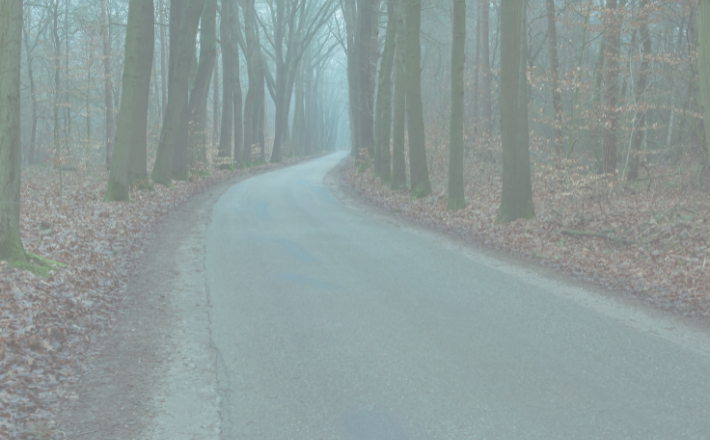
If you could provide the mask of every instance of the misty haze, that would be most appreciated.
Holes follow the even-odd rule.
[[[710,0],[0,0],[0,439],[227,440],[710,439],[710,124],[703,121],[710,110]]]

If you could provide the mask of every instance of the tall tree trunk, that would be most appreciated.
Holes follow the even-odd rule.
[[[35,79],[34,80],[33,66],[32,47],[30,41],[29,29],[31,28],[31,24],[32,14],[27,14],[27,26],[23,27],[23,33],[27,65],[28,77],[30,84],[30,92],[32,116],[32,124],[28,156],[26,160],[28,164],[33,164],[35,160],[36,141],[38,118],[39,120],[38,107],[38,103]]]
[[[406,44],[406,72],[407,76],[406,105],[410,168],[410,186],[412,198],[417,199],[428,196],[431,192],[431,187],[429,179],[425,146],[425,135],[421,91],[421,49],[420,42],[421,8],[422,0],[406,0],[406,22],[405,26]]]
[[[668,77],[671,84],[671,93],[669,117],[669,121],[666,136],[666,146],[671,147],[673,138],[673,130],[675,119],[675,108],[677,95],[679,91],[677,85],[673,83],[674,81],[673,74],[676,70],[672,69]],[[678,32],[678,37],[676,41],[675,55],[678,56],[682,47],[682,43],[684,39],[685,17],[683,17]],[[679,151],[676,147],[675,151]]]
[[[59,0],[54,0],[52,12],[52,34],[54,46],[54,76],[53,111],[53,137],[55,152],[55,161],[54,166],[58,167],[60,176],[60,193],[61,191],[61,169],[60,165],[61,151],[60,147],[61,143],[60,132],[60,112],[62,91],[61,90],[61,49],[58,25],[59,15]]]
[[[407,82],[405,67],[406,60],[405,9],[405,0],[396,0],[395,10],[397,22],[395,50],[395,56],[394,75],[395,73],[393,104],[392,155],[392,182],[391,187],[394,189],[404,188],[407,184],[406,175],[406,167],[404,150],[405,146],[406,100],[406,80]]]
[[[458,210],[466,206],[465,200],[463,174],[463,145],[464,115],[464,76],[465,54],[466,24],[466,0],[452,0],[453,5],[452,26],[451,73],[451,101],[450,122],[448,188],[447,210]]]
[[[310,61],[304,71],[304,151],[307,156],[315,153],[314,142],[315,136],[314,117],[314,113],[313,109],[314,105],[313,100],[313,67]]]
[[[197,159],[206,156],[205,151],[207,147],[206,118],[209,89],[216,58],[216,22],[217,0],[206,0],[202,14],[200,28],[200,54],[196,77],[189,98],[189,119],[188,123],[189,133],[189,141],[188,162],[190,166],[194,166]]]
[[[243,153],[245,164],[249,164],[253,160],[252,155],[252,147],[257,143],[254,128],[254,122],[257,109],[258,67],[259,62],[256,50],[256,42],[254,0],[244,0],[243,12],[244,18],[244,25],[246,45],[246,51],[245,56],[247,63],[248,87],[245,99],[244,111],[243,115],[244,133],[243,147],[245,151]]]
[[[559,81],[559,66],[557,42],[556,16],[555,13],[555,0],[546,0],[548,32],[549,55],[550,61],[550,88],[552,89],[553,105],[555,113],[554,123],[555,125],[555,132],[554,151],[558,156],[562,156],[562,102]]]
[[[106,168],[110,169],[111,158],[113,150],[113,122],[114,118],[113,99],[113,93],[111,67],[111,48],[108,33],[108,27],[110,24],[107,19],[106,0],[100,0],[101,10],[101,32],[103,47],[104,88],[105,112],[106,150]]]
[[[621,23],[618,14],[617,0],[607,0],[607,15],[606,26],[607,30],[606,45],[604,82],[605,84],[605,126],[603,150],[604,173],[613,174],[616,172],[617,160],[617,139],[618,117],[617,101],[618,95],[618,61],[620,50],[620,37]]]
[[[189,143],[189,93],[191,89],[193,77],[195,79],[197,68],[196,55],[196,45],[194,45],[190,51],[190,57],[188,73],[187,90],[185,91],[184,104],[180,118],[180,123],[178,127],[177,143],[173,146],[173,151],[171,167],[171,175],[173,180],[189,181],[188,145]],[[200,1],[204,4],[203,0]]]
[[[27,264],[26,256],[20,235],[19,221],[20,215],[21,189],[21,126],[20,93],[22,17],[22,0],[0,0],[0,73],[0,134],[0,261],[7,261],[11,264]]]
[[[67,79],[67,86],[64,90],[63,102],[64,110],[66,141],[67,145],[71,141],[72,133],[71,110],[71,101],[70,103],[71,94],[69,90],[69,82]],[[69,14],[70,0],[65,0],[64,23],[63,29],[64,31],[65,53],[65,77],[69,77],[70,35],[71,33],[69,29]]]
[[[86,93],[85,97],[86,117],[86,130],[87,130],[85,143],[86,147],[90,147],[92,135],[92,127],[91,120],[92,122],[91,103],[91,93],[93,80],[92,75],[93,58],[94,54],[93,39],[90,42],[88,53],[88,59],[86,63]]]
[[[700,101],[703,108],[705,137],[705,148],[710,160],[710,145],[707,144],[710,139],[710,0],[700,0],[697,23],[698,41],[699,75]]]
[[[147,120],[154,45],[145,43],[154,41],[154,6],[152,0],[130,0],[126,35],[125,58],[121,94],[121,103],[118,114],[116,140],[107,189],[103,201],[125,201],[129,199],[129,185],[135,181],[146,177],[147,135]],[[142,163],[142,171],[139,167],[138,163]]]
[[[652,47],[647,20],[648,20],[648,14],[645,10],[649,0],[641,0],[640,7],[640,16],[639,18],[641,22],[640,33],[643,49],[642,59],[639,69],[638,79],[635,84],[636,90],[635,89],[636,120],[634,124],[631,148],[630,169],[629,167],[628,180],[635,180],[638,176],[638,168],[640,160],[640,152],[643,140],[646,133],[646,115],[645,104],[643,101],[646,90],[650,56]]]
[[[395,14],[395,0],[387,0],[387,25],[384,49],[379,73],[376,106],[375,131],[375,172],[380,175],[382,183],[389,183],[391,179],[390,156],[391,123],[392,113],[392,72],[395,50],[395,45],[397,26],[397,22]]]
[[[490,1],[479,0],[479,32],[480,44],[481,86],[480,94],[481,98],[481,113],[480,115],[482,128],[481,133],[485,145],[489,146],[493,130],[493,118],[491,96],[491,76],[489,37],[489,25]]]
[[[155,163],[151,175],[154,182],[170,187],[173,174],[173,157],[176,147],[179,146],[181,130],[188,103],[188,89],[191,64],[194,56],[197,28],[205,0],[193,0],[182,6],[183,0],[171,0],[171,26],[173,22],[173,15],[184,6],[184,11],[180,14],[180,20],[170,32],[172,41],[175,34],[176,45],[171,44],[169,81],[168,90],[168,102]]]
[[[482,94],[482,90],[479,86],[481,73],[480,70],[480,62],[481,58],[480,54],[482,41],[481,36],[482,25],[480,12],[485,0],[478,0],[479,11],[478,20],[475,27],[474,34],[474,42],[473,65],[472,98],[471,113],[472,127],[476,138],[478,138],[479,126],[480,120],[479,116],[480,112],[480,102]]]
[[[245,161],[249,158],[244,155],[243,146],[243,124],[242,93],[240,77],[240,63],[238,37],[240,32],[238,18],[238,8],[234,7],[232,16],[230,22],[230,48],[233,66],[232,71],[233,106],[234,126],[234,155],[237,166],[241,167],[245,166]]]
[[[257,36],[257,56],[259,61],[257,76],[257,92],[256,113],[254,117],[254,131],[255,139],[259,149],[260,156],[257,161],[260,163],[266,163],[265,144],[265,121],[266,109],[265,104],[266,100],[265,79],[265,71],[266,67],[261,56],[261,52]]]
[[[165,115],[165,111],[167,107],[167,90],[168,74],[166,64],[166,55],[168,43],[167,42],[165,24],[165,15],[164,0],[158,0],[158,9],[159,7],[158,16],[159,26],[160,48],[160,58],[161,68],[160,72],[161,80],[161,105],[160,114],[161,120]]]
[[[357,0],[344,0],[341,4],[345,24],[346,34],[347,69],[349,108],[351,143],[351,155],[357,159],[360,147],[359,110],[358,75],[359,73],[358,59],[357,30]]]
[[[584,26],[582,32],[582,42],[577,60],[575,79],[575,88],[572,101],[571,115],[570,120],[571,120],[568,134],[567,159],[571,155],[574,144],[574,138],[577,126],[577,109],[579,105],[579,97],[580,87],[582,80],[582,68],[584,57],[585,48],[587,43],[587,29],[591,12],[592,2],[589,0],[586,13],[584,17]]]
[[[500,9],[501,17],[501,76],[500,93],[501,127],[503,154],[503,169],[501,203],[497,217],[499,223],[511,222],[521,218],[530,218],[534,217],[529,151],[527,74],[526,69],[526,0],[502,0]]]
[[[220,114],[221,105],[219,91],[220,93],[219,82],[219,55],[217,55],[214,68],[213,89],[213,101],[212,124],[212,148],[214,149],[218,147],[220,130],[219,129],[220,125],[221,113]],[[206,163],[208,159],[206,155],[203,161]]]
[[[281,161],[281,146],[282,142],[285,113],[286,77],[286,71],[287,67],[284,61],[283,46],[285,22],[285,1],[276,1],[276,22],[273,31],[273,36],[272,40],[274,48],[276,75],[275,82],[275,97],[274,101],[275,109],[275,131],[270,162],[277,163]]]
[[[254,122],[254,130],[260,153],[260,158],[258,159],[261,164],[266,162],[265,142],[266,128],[265,118],[266,114],[266,82],[267,68],[266,63],[262,54],[261,45],[261,40],[258,27],[255,27],[256,42],[255,46],[255,57],[257,64],[257,103],[256,107],[257,111]]]
[[[220,29],[220,36],[222,47],[223,80],[222,113],[221,131],[218,155],[222,162],[232,159],[233,111],[233,82],[230,80],[233,75],[233,63],[232,59],[233,53],[229,48],[230,44],[230,22],[233,12],[233,0],[222,0],[221,20]]]
[[[360,145],[356,148],[360,151],[365,150],[373,154],[374,135],[373,131],[374,117],[373,111],[374,87],[374,79],[371,66],[373,46],[373,34],[374,30],[373,19],[376,15],[376,0],[357,0],[358,12],[356,42],[358,97],[358,125]]]
[[[304,83],[305,79],[304,74],[307,56],[304,55],[304,59],[299,63],[295,80],[295,92],[294,113],[292,125],[292,142],[294,153],[298,156],[304,155],[304,125],[305,121],[304,98]]]
[[[606,50],[607,44],[606,36],[602,35],[595,65],[594,76],[594,99],[596,108],[601,110],[603,119],[604,107],[604,99],[603,82]],[[604,141],[604,126],[603,122],[595,121],[595,126],[593,130],[593,144],[594,142],[593,152],[597,165],[597,173],[604,173],[603,149]]]
[[[371,119],[369,126],[368,136],[371,134],[372,138],[368,145],[368,154],[374,161],[374,145],[375,141],[374,132],[375,104],[375,96],[377,81],[377,74],[378,60],[380,55],[379,48],[379,9],[380,0],[375,0],[372,17],[372,26],[370,35],[369,56],[367,79],[368,89],[364,91],[366,92],[368,114]],[[319,104],[323,101],[319,99]],[[319,69],[319,77],[321,71]]]

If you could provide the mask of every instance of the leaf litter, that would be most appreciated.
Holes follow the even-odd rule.
[[[22,176],[20,229],[25,248],[28,252],[66,265],[45,279],[27,272],[8,268],[6,262],[0,262],[0,438],[26,439],[43,438],[63,438],[52,416],[63,403],[78,398],[69,388],[87,372],[88,359],[100,355],[92,344],[101,335],[110,330],[115,319],[114,313],[122,300],[121,293],[130,276],[138,271],[137,261],[155,230],[166,216],[193,196],[216,184],[238,176],[284,166],[295,161],[291,160],[276,165],[264,165],[234,171],[213,169],[208,177],[192,176],[189,182],[176,182],[172,188],[156,185],[153,191],[140,191],[136,186],[130,191],[131,202],[106,203],[102,201],[109,173],[101,170],[87,170],[64,174],[61,185],[57,173],[39,168],[24,170]]]

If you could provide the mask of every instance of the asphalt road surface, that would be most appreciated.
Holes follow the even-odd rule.
[[[646,314],[580,292],[577,287],[548,283],[524,270],[458,249],[413,228],[399,227],[334,196],[324,183],[324,176],[346,156],[338,153],[309,162],[255,177],[230,188],[215,205],[206,243],[206,266],[213,347],[218,351],[223,439],[272,440],[537,439],[710,439],[710,362],[706,334],[692,332],[662,319],[654,323]]]

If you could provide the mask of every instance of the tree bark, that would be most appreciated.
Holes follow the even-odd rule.
[[[397,22],[395,50],[395,63],[394,67],[395,73],[393,105],[392,154],[392,180],[391,187],[394,189],[400,189],[406,187],[407,183],[406,176],[406,167],[404,150],[405,146],[406,102],[406,74],[405,67],[406,57],[405,12],[405,0],[395,0],[395,10]]]
[[[553,105],[555,116],[554,120],[555,130],[554,150],[558,157],[562,155],[562,102],[559,81],[559,65],[557,41],[556,16],[555,13],[555,0],[546,0],[548,32],[549,55],[550,61],[550,88],[552,89]]]
[[[20,235],[19,221],[20,217],[21,185],[21,124],[20,95],[22,16],[22,0],[0,0],[0,73],[0,134],[0,261],[7,261],[11,264],[22,264],[27,262],[26,256]]]
[[[608,174],[615,174],[617,163],[617,139],[618,117],[617,107],[618,89],[618,59],[620,51],[620,31],[621,25],[620,20],[617,14],[618,9],[617,0],[607,0],[606,8],[607,12],[606,29],[607,29],[604,77],[605,89],[605,118],[605,125],[603,149],[603,156],[604,172]]]
[[[483,3],[487,0],[478,0],[479,10],[479,19],[474,32],[473,70],[471,115],[472,127],[476,138],[478,138],[480,120],[479,116],[480,112],[480,102],[482,94],[482,91],[480,87],[480,62],[481,58],[480,54],[481,50],[481,27],[482,27],[480,11],[483,6]]]
[[[168,96],[168,102],[155,163],[151,175],[153,181],[159,184],[170,186],[173,174],[173,155],[180,142],[181,125],[185,119],[188,97],[189,78],[191,65],[194,56],[197,28],[205,0],[192,0],[184,4],[185,11],[179,15],[181,19],[171,31],[171,40],[176,41],[175,45],[171,44],[171,51],[170,58],[173,59],[173,51],[175,51],[174,60],[171,64],[169,75]],[[174,22],[172,16],[180,9],[180,5],[184,0],[171,0],[171,26]]]
[[[640,152],[646,129],[646,116],[645,105],[643,101],[646,90],[649,66],[649,61],[651,54],[652,45],[647,21],[648,15],[644,10],[649,0],[642,0],[639,7],[640,11],[640,19],[642,22],[640,29],[640,33],[643,49],[642,59],[640,65],[638,78],[635,85],[635,104],[637,109],[636,118],[633,129],[633,135],[630,154],[631,154],[630,165],[628,176],[628,180],[633,180],[638,178],[638,168],[640,160]]]
[[[244,167],[250,156],[244,154],[243,143],[243,97],[240,76],[240,68],[239,45],[237,41],[238,34],[240,31],[238,24],[238,16],[237,9],[235,6],[230,26],[230,48],[232,51],[233,69],[232,82],[234,104],[233,102],[234,128],[234,155],[237,166]]]
[[[216,149],[218,146],[220,130],[219,129],[220,125],[221,113],[220,114],[221,105],[219,91],[220,93],[219,82],[219,55],[217,55],[214,68],[213,91],[213,101],[212,124],[213,133],[212,134],[212,148]],[[207,162],[208,158],[204,157],[204,162]]]
[[[465,54],[466,24],[466,0],[452,0],[453,5],[452,26],[451,73],[451,98],[449,148],[448,194],[447,201],[447,210],[458,210],[466,206],[465,200],[463,174],[463,145],[464,115],[464,76]]]
[[[390,151],[392,104],[392,72],[394,59],[397,24],[395,13],[395,0],[387,0],[387,24],[384,49],[380,67],[378,82],[376,106],[375,131],[375,171],[381,178],[382,184],[391,182],[391,155]]]
[[[173,149],[171,169],[171,175],[173,180],[189,181],[189,165],[188,160],[189,156],[188,152],[189,138],[189,93],[191,89],[192,79],[195,78],[197,69],[196,38],[189,55],[187,89],[185,92],[184,103],[180,117],[180,121],[178,130],[177,141]]]
[[[357,19],[357,4],[356,0],[344,0],[341,4],[345,24],[346,34],[346,40],[347,70],[349,105],[349,110],[351,141],[351,155],[357,159],[360,145],[359,114],[358,73],[359,71],[357,58],[358,54],[356,41],[357,37],[356,23]]]
[[[52,7],[52,35],[54,46],[54,79],[53,102],[53,137],[55,153],[55,161],[54,166],[59,168],[60,178],[60,189],[61,187],[61,169],[60,165],[61,161],[60,144],[61,146],[60,127],[60,115],[61,97],[62,93],[61,88],[61,51],[58,24],[59,16],[59,0],[54,0]]]
[[[245,56],[247,63],[248,87],[245,99],[243,118],[244,129],[243,152],[244,163],[248,164],[252,162],[252,148],[257,142],[254,127],[254,123],[258,100],[257,97],[258,80],[259,62],[256,48],[256,44],[254,0],[244,0],[243,12],[244,18],[244,25],[246,45],[246,51]]]
[[[405,26],[406,44],[406,72],[407,76],[406,105],[410,168],[410,188],[412,198],[417,199],[428,196],[431,192],[431,187],[429,179],[425,146],[425,135],[421,91],[421,47],[420,42],[421,8],[422,0],[406,0],[406,22]]]
[[[304,144],[304,128],[305,120],[304,97],[304,83],[305,79],[304,74],[305,66],[307,62],[307,55],[304,55],[303,60],[299,63],[295,80],[295,92],[294,113],[292,125],[292,143],[294,151],[297,156],[301,156],[305,153]]]
[[[528,107],[526,52],[526,0],[501,0],[501,79],[500,92],[501,124],[503,155],[503,169],[501,203],[497,217],[499,223],[511,222],[521,218],[527,219],[534,217],[529,151]]]
[[[64,0],[64,24],[63,29],[64,33],[65,53],[64,59],[65,63],[65,76],[69,79],[69,71],[70,37],[71,33],[69,29],[69,16],[70,0]],[[71,142],[72,134],[72,130],[71,113],[72,109],[70,100],[71,96],[69,89],[69,81],[67,78],[67,85],[64,91],[63,101],[65,122],[65,127],[66,139],[65,143],[69,144]]]
[[[489,48],[489,24],[490,2],[485,0],[479,0],[479,12],[480,16],[479,21],[480,31],[479,35],[481,45],[480,45],[481,87],[480,93],[481,99],[481,111],[482,137],[485,145],[489,147],[493,130],[493,118],[491,96],[492,92],[491,87],[490,46]]]
[[[146,177],[147,135],[147,120],[154,45],[145,43],[154,41],[154,9],[153,0],[130,0],[126,33],[125,56],[121,95],[121,103],[118,114],[115,147],[104,201],[127,201],[129,197],[129,187],[131,183]],[[138,163],[142,163],[142,171],[139,167]]]
[[[710,140],[710,0],[700,0],[698,12],[697,28],[698,36],[699,80],[701,104],[703,108],[705,139],[704,145],[710,161],[710,145],[707,144]]]
[[[356,41],[356,63],[358,91],[358,118],[359,142],[358,151],[366,150],[372,157],[374,138],[374,78],[372,66],[373,36],[374,29],[373,22],[376,10],[376,0],[357,0],[358,9]]]
[[[27,14],[27,24],[23,29],[23,33],[27,65],[28,77],[30,84],[30,92],[32,115],[32,125],[30,137],[30,143],[28,155],[26,160],[28,164],[33,164],[35,160],[37,126],[39,117],[38,110],[37,88],[34,77],[33,68],[33,59],[32,54],[34,46],[30,44],[30,39],[29,30],[31,27],[32,14]]]
[[[161,68],[160,72],[161,78],[161,111],[160,115],[161,119],[164,118],[167,105],[167,84],[168,74],[166,64],[166,56],[167,42],[165,24],[164,20],[165,16],[164,0],[158,0],[158,6],[159,10],[158,12],[159,26],[160,48],[160,56]]]
[[[221,160],[220,162],[227,160],[231,161],[232,156],[233,112],[234,99],[233,92],[233,83],[231,79],[233,75],[233,52],[229,49],[230,43],[230,22],[233,12],[233,0],[221,0],[222,7],[221,11],[220,36],[222,47],[223,81],[222,110],[222,116],[220,140],[218,152],[218,156]]]
[[[274,24],[273,35],[276,74],[275,83],[275,131],[271,157],[269,162],[276,163],[281,162],[281,147],[282,141],[284,120],[285,116],[286,74],[287,67],[283,57],[283,43],[286,24],[286,16],[284,0],[275,1],[276,5],[275,22]]]
[[[205,0],[200,27],[200,49],[199,60],[196,77],[189,97],[188,148],[189,166],[194,166],[198,157],[205,157],[207,145],[206,118],[209,89],[216,58],[216,22],[217,0]]]

